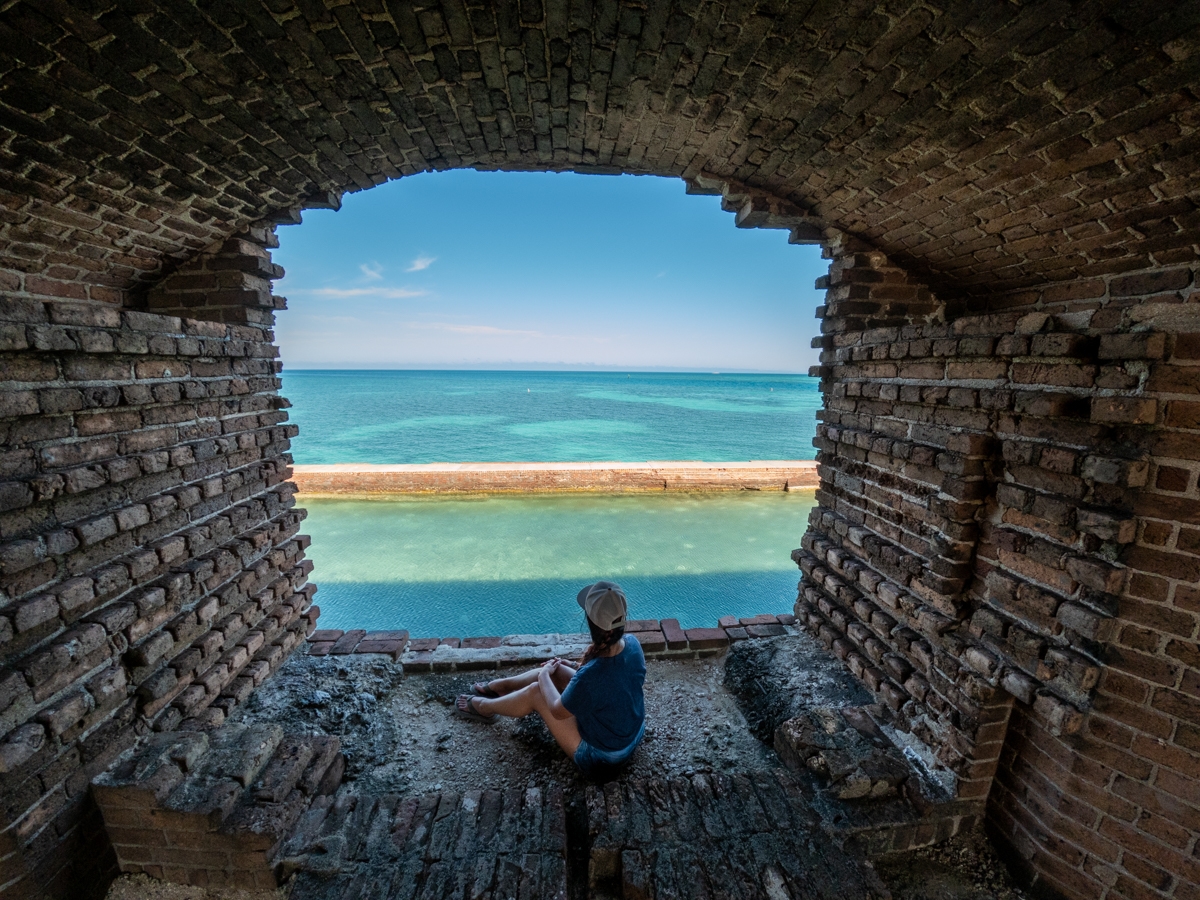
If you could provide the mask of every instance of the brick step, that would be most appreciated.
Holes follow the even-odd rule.
[[[412,797],[341,792],[334,798],[322,798],[303,816],[283,849],[277,871],[281,881],[294,876],[292,896],[313,900],[398,900],[402,898],[515,897],[566,898],[568,881],[586,890],[588,897],[737,897],[749,900],[856,900],[887,895],[871,868],[855,850],[846,851],[824,831],[819,817],[809,807],[809,785],[781,769],[669,779],[625,779],[579,789],[581,816],[568,822],[565,790],[554,783],[503,790],[447,791]]]
[[[280,881],[295,875],[292,896],[312,900],[380,900],[387,898],[524,897],[565,900],[567,893],[567,837],[563,789],[552,786],[503,790],[448,791],[417,796],[340,794],[335,798],[323,798],[305,813],[283,850],[278,868]]]
[[[173,732],[153,734],[121,757],[91,783],[122,872],[147,874],[163,881],[204,886],[275,889],[274,863],[284,842],[301,816],[320,798],[337,790],[345,766],[337,737],[288,734],[275,725],[227,725],[209,732]]]
[[[871,867],[855,851],[841,848],[808,806],[808,785],[790,773],[782,769],[664,779],[623,779],[586,790],[589,835],[588,896],[597,898],[682,897],[813,900],[857,900],[888,895]]]
[[[901,735],[884,723],[883,707],[814,708],[781,723],[775,733],[774,748],[785,765],[813,786],[809,799],[812,810],[821,818],[824,831],[870,858],[940,843],[982,821],[984,807],[981,799],[956,799],[958,784],[954,774],[904,744]]]

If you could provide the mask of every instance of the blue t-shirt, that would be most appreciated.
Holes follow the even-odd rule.
[[[562,704],[576,719],[580,735],[587,743],[600,750],[614,752],[628,748],[639,736],[645,717],[643,691],[646,669],[645,659],[639,643],[632,635],[626,634],[624,650],[615,656],[596,658],[583,665],[575,674],[561,696]]]

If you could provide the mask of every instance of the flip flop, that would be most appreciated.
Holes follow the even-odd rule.
[[[481,722],[485,724],[494,724],[496,716],[486,716],[476,711],[471,702],[474,698],[473,695],[464,694],[458,696],[453,711],[456,716],[468,720]]]
[[[492,699],[497,699],[500,695],[489,687],[489,682],[476,682],[470,687],[475,696]]]

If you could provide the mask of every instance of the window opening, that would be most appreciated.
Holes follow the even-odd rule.
[[[699,460],[715,464],[767,460],[810,460],[820,394],[805,372],[815,361],[815,279],[826,271],[817,248],[788,246],[786,233],[736,230],[716,197],[688,197],[676,179],[465,171],[417,176],[346,198],[342,211],[309,211],[301,227],[282,230],[275,258],[289,272],[276,288],[290,300],[276,327],[284,363],[284,390],[301,431],[292,448],[305,487],[304,467],[455,463],[579,463]],[[678,618],[685,627],[715,626],[717,616],[791,611],[796,571],[788,555],[803,533],[814,492],[700,492],[326,496],[302,491],[325,628],[406,628],[418,636],[470,636],[579,630],[571,599],[580,585],[607,576],[625,584],[638,618]],[[355,488],[342,471],[339,491]]]

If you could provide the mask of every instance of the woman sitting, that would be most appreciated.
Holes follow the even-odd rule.
[[[492,723],[496,715],[520,717],[536,711],[561,747],[587,778],[600,781],[613,776],[632,755],[645,733],[643,688],[647,666],[637,638],[623,633],[628,611],[625,594],[616,583],[601,581],[581,589],[576,600],[585,612],[592,641],[578,669],[557,658],[522,674],[473,685],[474,695],[459,695],[454,712],[467,719]]]

